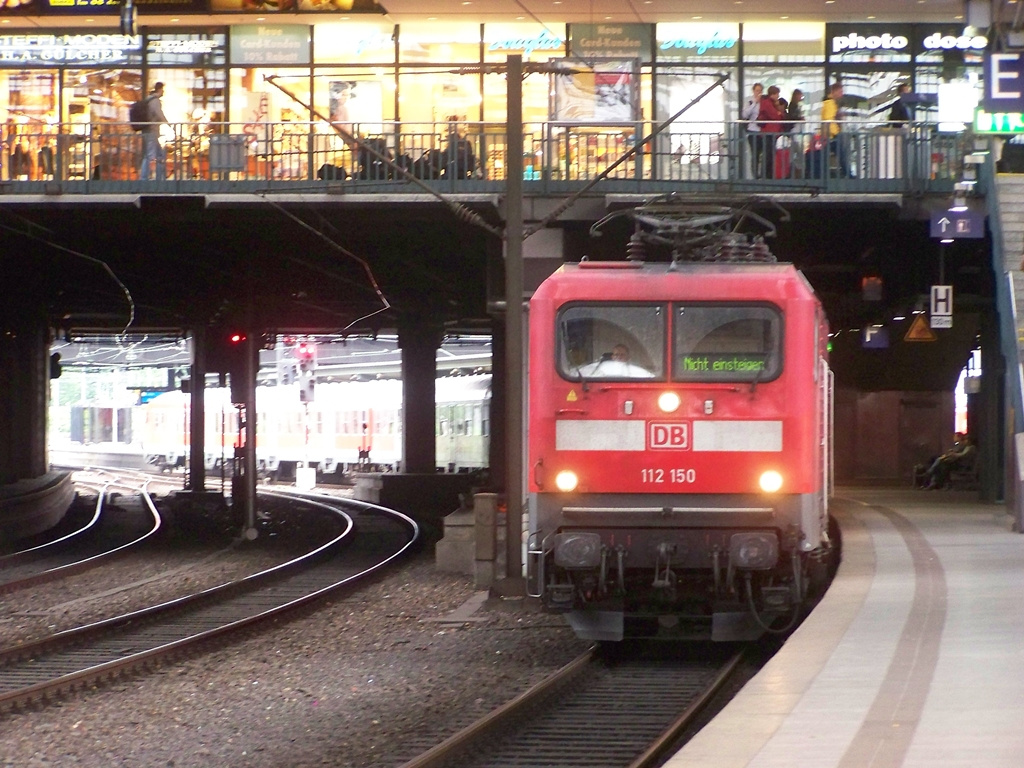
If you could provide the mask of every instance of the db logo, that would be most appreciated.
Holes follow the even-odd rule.
[[[688,422],[661,423],[653,422],[649,424],[649,449],[666,449],[689,450],[689,436],[690,426]]]

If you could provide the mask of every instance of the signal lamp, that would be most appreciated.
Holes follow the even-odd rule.
[[[246,340],[245,334],[236,332],[230,335],[229,338],[230,343],[235,344],[240,344]]]
[[[578,482],[578,477],[575,472],[568,470],[563,470],[556,475],[555,484],[558,489],[563,492],[570,492],[576,489]]]
[[[759,484],[762,490],[768,493],[774,493],[782,489],[783,481],[782,475],[778,472],[773,470],[763,472],[759,479]]]
[[[661,394],[658,398],[658,406],[664,413],[671,413],[676,411],[681,405],[681,399],[677,393],[669,391]]]

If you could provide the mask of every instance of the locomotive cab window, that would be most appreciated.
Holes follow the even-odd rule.
[[[663,379],[665,374],[666,306],[659,304],[574,304],[561,309],[556,324],[559,374],[569,380],[594,380]]]
[[[776,378],[781,371],[782,351],[782,317],[777,308],[763,305],[706,305],[695,304],[675,307],[673,334],[673,379],[680,381],[765,382]]]

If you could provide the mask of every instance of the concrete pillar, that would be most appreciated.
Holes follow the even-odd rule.
[[[995,502],[1005,498],[1004,479],[1005,455],[1004,457],[1006,427],[1003,418],[1005,411],[1005,361],[1001,351],[998,320],[994,313],[983,313],[981,319],[981,348],[982,364],[981,391],[977,397],[978,403],[971,403],[973,396],[969,397],[969,410],[976,410],[979,429],[975,432],[979,461],[979,496],[982,501]]]
[[[402,352],[403,406],[403,430],[402,471],[407,474],[420,473],[434,474],[436,463],[435,421],[435,400],[436,354],[442,340],[442,329],[429,321],[403,323],[398,329],[399,346]]]
[[[49,398],[49,351],[50,331],[45,318],[41,313],[7,321],[0,331],[0,485],[10,484],[20,480],[39,477],[48,471],[47,438],[47,409]]]
[[[205,384],[207,349],[207,338],[205,327],[198,322],[192,333],[192,358],[190,390],[191,394],[189,466],[188,489],[198,493],[205,491]]]

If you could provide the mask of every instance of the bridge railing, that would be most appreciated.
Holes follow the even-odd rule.
[[[220,188],[241,182],[266,188],[345,183],[356,189],[367,183],[416,189],[396,166],[420,180],[442,188],[486,188],[506,180],[508,142],[504,123],[386,123],[344,125],[342,131],[321,122],[181,123],[160,126],[160,143],[166,158],[147,181],[140,180],[144,137],[125,123],[69,123],[39,127],[23,126],[5,142],[0,191],[7,193],[53,191],[54,182],[67,192],[145,189]],[[847,122],[837,137],[827,140],[827,125],[800,122],[782,134],[749,134],[742,123],[675,123],[651,139],[652,123],[557,121],[524,125],[524,179],[530,192],[559,191],[568,183],[591,181],[628,152],[629,157],[606,176],[615,182],[676,188],[681,182],[848,191],[947,191],[955,180],[967,148],[965,135],[940,133],[926,123],[898,130]]]

